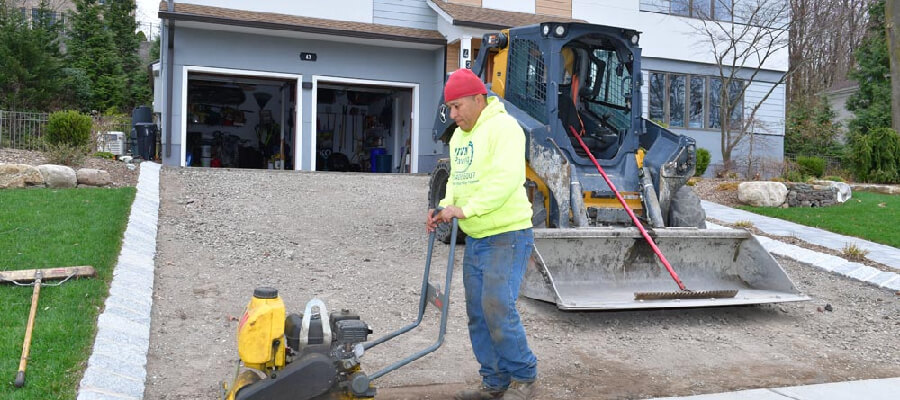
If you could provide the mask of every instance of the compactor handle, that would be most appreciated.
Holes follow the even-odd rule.
[[[435,342],[430,346],[404,358],[368,376],[370,381],[378,378],[436,350],[442,345],[446,331],[449,307],[449,300],[452,278],[458,226],[458,219],[453,217],[452,222],[450,246],[444,286],[447,290],[443,293],[434,292],[438,301],[434,302],[440,309],[441,315],[438,336]],[[436,234],[433,230],[429,235],[428,246],[422,282],[419,304],[419,308],[416,320],[408,325],[384,336],[374,341],[365,343],[363,348],[367,350],[418,327],[423,319],[427,303],[430,284],[428,280],[430,274],[431,262]],[[436,207],[433,216],[437,215],[444,207]]]

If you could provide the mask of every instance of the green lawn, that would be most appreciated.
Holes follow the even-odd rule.
[[[0,399],[73,399],[92,346],[96,320],[105,300],[135,192],[135,188],[105,189],[59,189],[0,190],[0,270],[12,270],[84,265],[93,265],[99,275],[95,278],[71,280],[58,287],[42,286],[34,329],[24,388],[17,389],[12,385],[19,363],[32,294],[32,287],[22,287],[7,283],[0,284],[0,308],[3,320],[0,332]]]
[[[809,226],[816,227],[840,234],[858,237],[874,242],[900,248],[900,196],[857,191],[852,194],[852,199],[840,205],[818,208],[791,208],[741,207],[739,208],[766,216],[778,218]]]

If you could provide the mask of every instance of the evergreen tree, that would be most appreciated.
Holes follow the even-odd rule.
[[[104,11],[104,22],[113,35],[113,39],[117,52],[121,59],[122,69],[126,79],[126,90],[124,98],[123,107],[128,110],[141,103],[146,102],[150,95],[150,90],[148,82],[148,75],[139,56],[139,50],[142,34],[137,29],[138,25],[135,16],[136,5],[134,0],[116,0],[107,2]]]
[[[50,19],[50,13],[44,1],[40,2],[38,16],[30,26],[25,17],[6,0],[0,0],[0,108],[21,111],[42,111],[58,106],[56,95],[60,88],[59,73],[60,69],[58,33],[56,26]]]
[[[836,115],[825,98],[797,99],[791,104],[787,114],[786,129],[784,148],[785,153],[797,156],[839,156],[842,151],[842,147],[838,140],[841,133],[841,126],[833,122]]]
[[[112,32],[101,17],[103,6],[99,4],[97,0],[75,0],[76,12],[70,16],[71,24],[69,35],[67,57],[72,68],[81,70],[91,83],[91,92],[88,104],[90,109],[103,112],[110,110],[121,111],[125,106],[125,99],[127,87],[127,77],[123,71],[122,60],[116,46]],[[78,72],[72,75],[77,76]]]
[[[859,91],[849,98],[846,105],[847,109],[855,114],[855,118],[850,121],[849,126],[852,135],[866,134],[872,130],[891,126],[891,94],[889,56],[885,32],[885,0],[877,0],[870,5],[869,12],[869,24],[866,35],[854,54],[857,66],[850,72],[849,77],[859,83]]]

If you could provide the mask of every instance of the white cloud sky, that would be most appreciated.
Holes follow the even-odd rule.
[[[137,8],[137,21],[145,23],[159,24],[158,14],[159,0],[136,0]]]

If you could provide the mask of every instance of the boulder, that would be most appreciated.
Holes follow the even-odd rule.
[[[852,191],[850,185],[846,183],[842,182],[831,182],[831,186],[837,190],[835,200],[838,203],[842,203],[852,198]]]
[[[106,171],[97,169],[85,168],[77,170],[76,175],[78,186],[84,185],[91,186],[106,186],[112,183],[111,175]]]
[[[37,167],[43,177],[44,181],[49,188],[74,188],[77,184],[77,179],[75,170],[67,166],[50,164],[45,164]]]
[[[13,188],[21,188],[44,185],[44,179],[38,169],[30,165],[24,164],[0,164],[0,189]]]
[[[781,182],[769,182],[759,181],[757,182],[743,182],[738,185],[738,199],[742,202],[751,206],[764,207],[779,207],[785,202],[788,191],[787,187]]]

